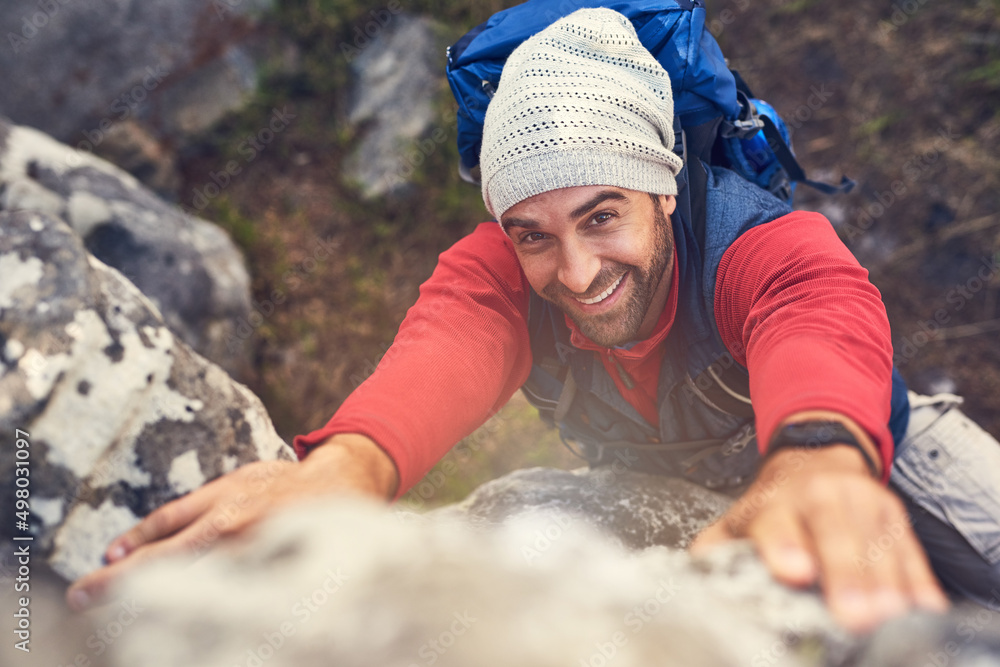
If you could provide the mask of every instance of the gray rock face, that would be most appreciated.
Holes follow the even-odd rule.
[[[197,118],[194,129],[201,129],[230,109],[238,107],[256,83],[254,74],[246,75],[243,41],[254,25],[253,16],[274,4],[269,0],[153,0],[108,2],[100,0],[59,0],[26,3],[13,0],[1,0],[0,5],[0,27],[5,38],[0,53],[0,71],[5,72],[0,114],[36,127],[74,146],[86,141],[95,149],[110,126],[128,118],[138,118],[167,132],[191,130],[190,122]],[[193,87],[202,86],[205,78],[217,81],[209,102],[196,100],[193,107],[176,105],[176,94],[187,94],[190,80],[197,80]]]
[[[400,514],[358,501],[332,500],[287,511],[263,525],[252,540],[226,551],[216,550],[196,562],[181,558],[148,565],[121,584],[111,609],[135,599],[146,611],[109,652],[109,665],[155,667],[265,664],[276,667],[422,665],[496,667],[515,665],[602,667],[758,665],[779,666],[915,665],[921,653],[936,650],[967,621],[967,611],[948,617],[909,617],[878,632],[872,642],[845,634],[834,625],[816,591],[794,591],[774,582],[746,543],[733,544],[697,561],[682,551],[657,546],[629,552],[576,515],[538,506],[513,507],[501,525],[466,520],[458,510],[449,516]],[[996,632],[981,628],[948,665],[1000,665]],[[515,486],[550,483],[539,473],[530,481],[523,476]],[[624,499],[636,497],[621,484]],[[602,511],[593,504],[585,512]]]
[[[240,252],[223,230],[167,204],[126,173],[85,152],[76,151],[31,128],[13,125],[0,118],[0,210],[30,210],[59,217],[69,223],[93,255],[121,272],[157,305],[168,326],[194,349],[237,376],[242,370],[250,352],[236,334],[251,310],[250,280]]]
[[[463,517],[474,525],[498,525],[515,515],[530,511],[555,512],[573,517],[614,537],[627,549],[640,549],[657,545],[683,549],[688,546],[700,530],[722,515],[732,502],[731,498],[681,479],[661,477],[607,468],[571,472],[544,468],[517,471],[481,486],[460,504],[440,509],[431,514],[446,517]]]
[[[0,431],[8,438],[3,451],[13,451],[15,428],[24,432],[30,468],[34,553],[46,559],[59,574],[70,580],[98,567],[108,542],[155,508],[243,464],[256,460],[295,459],[291,449],[277,436],[260,401],[217,366],[201,358],[170,332],[153,304],[121,274],[90,255],[74,231],[51,215],[23,211],[0,213]],[[15,456],[0,457],[0,480],[15,480]],[[0,487],[4,507],[13,507],[14,485],[6,482]],[[87,177],[113,188],[98,168],[83,166]],[[3,522],[0,539],[8,540],[14,525]]]
[[[443,81],[439,57],[443,51],[435,37],[433,24],[425,18],[417,18],[398,12],[399,4],[388,3],[398,11],[384,10],[365,27],[373,38],[356,32],[356,47],[350,47],[351,66],[356,76],[348,119],[354,126],[365,124],[366,132],[356,150],[345,162],[345,177],[359,186],[363,195],[370,198],[397,193],[404,189],[413,173],[447,137],[443,127],[428,133],[434,120],[431,91],[437,90]]]
[[[0,72],[4,93],[0,98],[0,115],[38,129],[74,147],[110,159],[162,195],[176,199],[180,182],[176,156],[179,148],[228,113],[242,108],[256,91],[258,64],[274,60],[278,55],[258,26],[258,15],[272,6],[274,0],[37,0],[31,2],[0,0]]]

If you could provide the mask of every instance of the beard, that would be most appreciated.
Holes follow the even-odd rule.
[[[615,347],[636,339],[661,281],[666,279],[665,270],[672,257],[673,246],[668,221],[662,210],[659,199],[652,196],[654,205],[654,241],[648,263],[644,266],[639,266],[613,262],[602,268],[596,276],[588,293],[599,293],[610,287],[626,270],[629,274],[625,288],[627,292],[610,312],[592,316],[584,315],[573,309],[564,307],[563,303],[576,303],[575,299],[560,283],[554,282],[543,289],[541,296],[561,309],[588,339],[603,347]]]

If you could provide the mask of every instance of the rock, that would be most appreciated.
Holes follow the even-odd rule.
[[[111,129],[125,120],[138,122],[161,143],[160,150],[165,154],[230,111],[241,108],[256,86],[256,64],[246,54],[260,50],[257,43],[266,41],[257,29],[259,14],[273,6],[273,0],[159,0],[106,2],[101,0],[43,0],[27,3],[11,0],[0,0],[0,21],[5,48],[0,49],[0,71],[15,74],[4,77],[4,94],[0,100],[0,114],[38,129],[80,149],[104,154]],[[157,168],[169,168],[172,156]]]
[[[346,179],[355,183],[366,198],[400,193],[410,180],[413,173],[447,137],[442,127],[426,136],[434,121],[431,92],[439,89],[443,80],[439,48],[433,24],[429,20],[384,10],[384,24],[371,20],[370,42],[355,40],[356,47],[345,46],[355,77],[348,119],[352,125],[365,128],[365,132],[357,148],[346,161],[344,171]]]
[[[359,500],[333,499],[288,510],[263,524],[252,539],[194,560],[182,557],[149,564],[131,574],[116,591],[110,608],[138,599],[146,611],[109,651],[110,665],[155,667],[265,664],[271,667],[422,665],[496,667],[512,665],[618,667],[747,665],[833,667],[861,664],[919,664],[911,648],[953,636],[969,616],[918,617],[919,638],[897,625],[875,635],[878,663],[871,661],[867,639],[848,635],[834,625],[816,591],[797,591],[775,583],[746,542],[729,545],[700,560],[664,546],[629,552],[574,515],[522,506],[500,525],[470,525],[458,512],[448,516],[400,514]],[[985,629],[962,646],[967,657],[997,656],[995,631]],[[532,555],[540,535],[548,539],[547,547]],[[949,665],[999,664],[961,659]],[[635,494],[617,485],[629,499]]]
[[[732,502],[731,498],[682,479],[648,475],[625,470],[619,472],[609,467],[595,470],[566,471],[544,468],[520,470],[482,485],[460,504],[436,510],[434,515],[463,517],[475,525],[497,525],[523,512],[557,512],[577,518],[615,538],[626,548],[639,549],[657,545],[685,549],[700,530],[722,515]]]
[[[132,117],[155,118],[162,104],[185,79],[240,46],[256,25],[255,16],[273,6],[273,0],[148,0],[144,2],[103,2],[99,0],[62,0],[27,4],[10,0],[1,0],[0,19],[7,48],[0,50],[0,68],[19,75],[6,77],[0,113],[22,124],[28,124],[75,146],[80,141],[90,141],[105,130],[101,127]],[[219,73],[223,80],[229,76],[224,67]]]
[[[228,236],[217,226],[189,215],[158,198],[129,175],[93,155],[70,148],[31,128],[12,125],[0,118],[0,210],[32,210],[62,218],[71,225],[91,253],[129,278],[159,309],[169,327],[197,351],[237,376],[244,370],[251,353],[240,332],[250,330],[247,320],[251,313],[250,280],[241,254]]]
[[[193,71],[171,88],[170,94],[161,101],[161,128],[170,136],[191,136],[206,130],[229,112],[239,109],[252,97],[257,85],[256,64],[245,50],[234,46],[225,51],[222,56]]]
[[[259,399],[215,365],[203,359],[170,332],[153,303],[117,271],[90,255],[74,231],[50,214],[24,211],[0,213],[0,414],[0,430],[8,439],[3,446],[13,452],[16,428],[21,431],[17,460],[29,460],[32,549],[37,563],[42,558],[69,581],[97,568],[110,540],[165,503],[245,463],[260,460],[294,460],[292,449],[277,436]],[[80,179],[112,189],[121,185],[93,166],[82,166],[67,175],[69,183]],[[15,455],[0,458],[0,480],[15,480]],[[13,507],[15,485],[5,482],[0,488],[3,507]],[[14,530],[13,517],[0,528],[0,538],[8,542]]]
[[[132,175],[139,181],[161,196],[171,198],[180,188],[181,180],[177,167],[176,156],[164,147],[147,128],[133,119],[127,119],[111,127],[105,135],[99,152],[100,156]]]

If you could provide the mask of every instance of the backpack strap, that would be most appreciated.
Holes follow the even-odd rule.
[[[561,383],[565,384],[570,366],[570,357],[574,349],[569,343],[567,326],[556,317],[552,306],[543,300],[533,289],[529,288],[528,328],[533,360],[533,364],[539,367]]]
[[[792,181],[802,183],[811,187],[824,194],[830,195],[850,192],[855,185],[855,181],[843,175],[839,185],[834,185],[812,180],[807,178],[804,171],[791,151],[774,122],[766,116],[759,116],[763,123],[762,130],[769,145],[780,163]]]
[[[749,384],[749,375],[746,368],[734,361],[728,367],[721,368],[711,365],[695,378],[686,377],[686,385],[689,390],[705,403],[719,410],[738,417],[753,418],[754,412],[750,399]]]
[[[833,185],[809,179],[795,157],[774,121],[765,115],[754,114],[749,100],[756,97],[740,74],[735,70],[730,70],[735,80],[737,89],[746,99],[741,98],[741,105],[746,104],[745,111],[749,116],[751,121],[757,121],[754,125],[758,124],[777,160],[792,182],[798,182],[811,187],[824,194],[830,195],[851,192],[856,182],[844,175],[839,185]],[[726,122],[733,127],[724,127],[723,132],[724,136],[745,134],[748,128],[737,126],[731,121]],[[752,136],[755,129],[745,136]],[[740,113],[741,120],[744,113]]]
[[[675,115],[674,120],[675,144],[674,152],[684,161],[684,166],[675,179],[678,187],[677,202],[678,211],[682,218],[688,221],[696,236],[698,247],[704,247],[706,230],[706,197],[708,173],[704,165],[710,162],[712,150],[720,125],[724,121],[720,115],[701,125],[686,129],[682,128],[680,118]]]

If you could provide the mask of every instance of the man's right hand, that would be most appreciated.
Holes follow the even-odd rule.
[[[79,579],[67,590],[67,601],[73,609],[82,610],[99,601],[110,583],[125,571],[146,560],[165,554],[204,550],[221,537],[237,534],[255,524],[279,507],[315,497],[340,493],[350,493],[389,499],[394,495],[398,484],[398,473],[391,459],[373,440],[359,434],[341,434],[332,437],[312,450],[302,462],[272,461],[248,464],[154,511],[133,528],[111,542],[105,554],[108,565]]]

